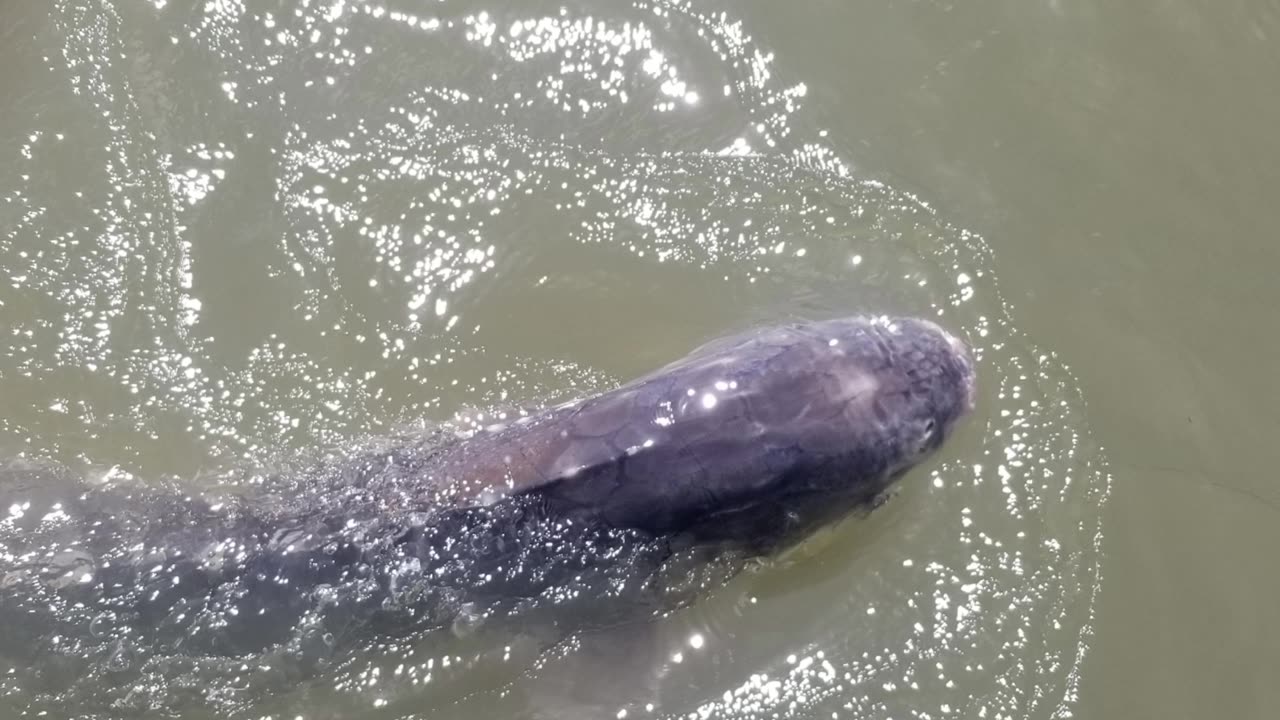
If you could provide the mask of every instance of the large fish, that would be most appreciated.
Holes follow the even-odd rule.
[[[555,594],[592,603],[592,595],[648,583],[678,537],[682,546],[729,545],[760,552],[875,500],[900,476],[940,446],[974,404],[974,367],[965,345],[929,320],[856,317],[762,329],[716,341],[645,377],[600,395],[478,431],[456,442],[409,442],[328,463],[323,483],[300,477],[286,497],[231,501],[137,488],[80,489],[42,508],[19,496],[49,489],[0,487],[13,509],[0,530],[0,652],[22,662],[57,654],[88,667],[137,667],[158,654],[240,655],[269,648],[331,641],[332,629],[362,623],[384,629],[458,625],[498,609],[526,609]]]
[[[661,534],[680,532],[756,544],[800,520],[820,520],[874,499],[895,479],[941,445],[954,426],[974,405],[974,372],[967,348],[934,323],[919,319],[850,318],[764,329],[716,341],[648,376],[601,395],[480,432],[437,458],[423,474],[421,490],[427,503],[455,506],[492,503],[510,495],[536,498],[549,514]]]

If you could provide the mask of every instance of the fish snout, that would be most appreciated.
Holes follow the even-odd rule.
[[[976,406],[976,372],[971,350],[965,342],[949,333],[944,333],[959,362],[964,386],[964,412],[968,413],[973,411]]]

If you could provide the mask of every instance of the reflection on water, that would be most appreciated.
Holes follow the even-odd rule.
[[[646,640],[624,635],[601,641],[637,649],[625,670],[656,678],[609,698],[634,712],[695,716],[1033,717],[1069,714],[1097,593],[1097,545],[1107,480],[1069,373],[1019,332],[999,293],[982,240],[950,224],[923,201],[866,178],[831,150],[803,111],[807,92],[731,13],[682,2],[637,2],[627,7],[394,5],[342,1],[281,6],[225,0],[152,3],[56,2],[38,39],[57,93],[48,108],[31,108],[11,187],[2,188],[0,392],[13,409],[0,416],[0,447],[9,455],[49,456],[94,478],[200,477],[212,467],[236,483],[289,450],[333,447],[426,418],[538,404],[589,392],[681,354],[695,341],[777,316],[879,311],[933,315],[975,344],[984,391],[977,421],[946,450],[946,461],[914,476],[882,520],[845,527],[815,561],[770,565],[728,584],[695,576],[705,600],[646,629]],[[410,712],[521,713],[553,694],[556,663],[590,669],[590,647],[541,659],[547,675],[504,669],[520,639],[461,633],[371,641],[340,665],[322,668],[292,693],[246,681],[279,659],[268,652],[227,660],[180,652],[149,663],[145,694],[112,675],[143,643],[131,628],[114,628],[98,664],[47,687],[12,680],[1,687],[11,705],[59,712],[90,697],[118,707],[212,708],[245,716],[400,716]],[[23,515],[52,513],[53,491],[6,487]],[[75,539],[52,533],[24,551],[75,561]],[[26,536],[13,516],[3,534],[9,564]],[[57,637],[47,636],[43,661],[54,662]],[[599,666],[625,662],[615,650]]]

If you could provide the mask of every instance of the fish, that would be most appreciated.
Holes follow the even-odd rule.
[[[856,316],[759,328],[713,341],[647,375],[600,394],[534,412],[445,441],[433,436],[410,437],[330,459],[320,468],[268,484],[265,492],[225,495],[131,483],[82,488],[56,472],[14,463],[0,473],[0,498],[11,511],[0,523],[0,654],[39,673],[54,655],[64,662],[56,674],[65,679],[115,673],[126,680],[165,657],[242,658],[250,654],[287,654],[297,667],[339,651],[344,638],[441,630],[460,635],[501,617],[518,624],[550,607],[585,617],[601,606],[644,612],[667,607],[690,595],[667,591],[662,567],[685,548],[705,548],[751,556],[772,552],[860,508],[874,508],[896,481],[936,452],[976,405],[975,365],[967,344],[929,320],[908,317]]]

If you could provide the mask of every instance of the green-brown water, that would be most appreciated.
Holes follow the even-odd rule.
[[[14,4],[0,11],[0,455],[48,457],[84,475],[202,478],[465,413],[587,394],[644,372],[717,335],[780,319],[867,311],[936,315],[978,348],[983,396],[976,419],[876,517],[842,526],[825,546],[741,577],[639,633],[620,633],[557,660],[626,703],[630,676],[657,675],[656,717],[1272,717],[1280,706],[1280,637],[1272,556],[1280,536],[1270,437],[1276,393],[1276,205],[1280,7],[1267,0],[1225,4],[911,3],[278,3],[129,1]],[[145,693],[90,673],[65,693],[4,680],[2,710],[134,717],[149,703],[183,717],[501,717],[553,712],[566,684],[554,671],[512,681],[512,669],[467,660],[476,642],[430,640],[369,647],[298,687],[255,692],[255,667],[179,672],[160,662],[145,666]]]

